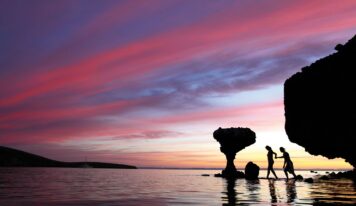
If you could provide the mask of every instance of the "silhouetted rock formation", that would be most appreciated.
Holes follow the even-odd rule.
[[[351,170],[353,171],[340,172],[336,173],[334,172],[327,174],[329,175],[325,175],[321,177],[319,178],[321,179],[339,179],[343,178],[352,179],[356,180],[356,170]]]
[[[252,162],[248,162],[245,168],[245,178],[249,180],[253,180],[258,179],[259,174],[259,170],[260,170],[259,166],[258,166]]]
[[[326,175],[321,176],[319,179],[322,180],[329,180],[330,178]]]
[[[241,178],[245,178],[245,176],[244,172],[240,171],[235,171],[237,172],[233,173],[233,175],[227,176],[220,173],[216,174],[214,174],[214,177],[222,177],[231,178],[229,177],[233,178],[237,178],[239,179]]]
[[[309,183],[314,183],[314,182],[313,178],[306,178],[304,181],[304,182]]]
[[[317,176],[313,178],[307,178],[303,181],[305,182],[310,183],[318,182],[320,180],[327,180],[342,179],[346,178],[347,179],[353,179],[356,184],[356,170],[352,170],[350,171],[342,172],[334,173],[336,172],[326,173],[328,175]]]
[[[305,178],[301,175],[297,175],[295,179],[298,180],[303,180]]]
[[[222,176],[230,178],[231,177],[241,177],[241,173],[237,173],[236,168],[234,164],[235,154],[240,151],[246,147],[255,143],[256,134],[249,128],[228,128],[224,129],[220,128],[218,130],[214,131],[213,135],[216,140],[220,143],[220,151],[225,154],[227,162],[226,168],[222,172]]]
[[[314,155],[321,155],[330,158],[335,158],[339,157],[343,158],[356,168],[356,152],[354,144],[355,136],[356,110],[356,37],[356,35],[344,45],[336,45],[337,52],[319,60],[309,66],[302,68],[302,71],[295,74],[285,82],[284,94],[285,112],[286,121],[285,128],[290,141],[304,147],[307,152]]]
[[[80,168],[105,168],[128,169],[138,169],[134,166],[119,164],[110,163],[94,162],[63,162],[49,159],[44,157],[14,149],[0,146],[0,167],[57,167]]]

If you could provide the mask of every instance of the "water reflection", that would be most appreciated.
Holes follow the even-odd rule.
[[[225,186],[223,195],[224,193],[222,206],[235,205],[252,205],[256,204],[261,205],[278,205],[282,204],[291,205],[338,205],[356,205],[356,191],[355,182],[346,179],[315,182],[314,184],[309,184],[299,181],[291,180],[287,181],[281,180],[280,181],[271,179],[267,180],[261,180],[251,181],[243,179],[234,179],[228,180],[224,179]]]
[[[226,192],[223,192],[227,195],[227,202],[229,203],[224,203],[221,205],[225,206],[232,205],[236,205],[237,199],[237,194],[235,188],[236,183],[236,179],[227,179],[225,180],[227,184],[226,185]],[[225,198],[222,199],[225,199],[226,197]]]
[[[286,203],[295,203],[297,198],[297,192],[296,187],[295,180],[290,180],[285,182],[285,189]],[[280,197],[276,191],[276,184],[274,179],[269,179],[268,182],[270,197],[271,205],[275,205],[278,201],[283,201],[284,197]]]
[[[293,181],[260,179],[259,181],[248,181],[244,179],[230,180],[212,177],[202,177],[199,170],[126,170],[92,169],[28,168],[0,168],[0,205],[10,206],[15,205],[29,206],[40,205],[58,205],[62,206],[93,205],[189,205],[326,205],[356,205],[356,188],[353,180],[339,179],[316,181],[312,184],[301,181]],[[304,172],[302,176],[306,176],[310,173]]]
[[[314,201],[313,205],[356,205],[356,189],[355,182],[351,180],[347,179],[338,179],[340,180],[335,180],[321,181],[313,184],[311,188],[310,196],[314,199]]]
[[[246,187],[249,193],[248,192],[248,196],[249,202],[259,202],[261,201],[260,196],[260,181],[258,180],[246,180]]]
[[[267,180],[269,181],[269,188],[271,199],[271,203],[277,203],[277,198],[275,186],[275,181],[272,179]]]
[[[226,186],[226,188],[223,193],[226,196],[222,197],[224,203],[221,205],[225,206],[230,205],[228,206],[235,205],[249,205],[255,203],[261,202],[261,196],[260,191],[261,187],[260,182],[259,180],[248,180],[242,179],[238,180],[234,179],[224,179]],[[239,183],[246,183],[244,184],[236,185]]]
[[[295,180],[287,180],[286,183],[287,200],[287,203],[291,203],[294,202],[297,197],[297,193],[296,189]]]

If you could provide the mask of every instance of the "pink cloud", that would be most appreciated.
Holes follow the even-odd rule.
[[[282,82],[292,67],[296,67],[302,62],[289,58],[301,51],[311,42],[321,43],[342,39],[352,30],[356,29],[355,1],[331,2],[325,3],[320,1],[282,2],[278,5],[272,5],[268,2],[262,5],[267,7],[261,11],[255,7],[244,8],[237,4],[203,17],[199,20],[167,29],[130,41],[100,49],[95,48],[87,54],[69,61],[63,60],[68,50],[80,51],[83,44],[100,33],[108,32],[116,24],[130,23],[133,19],[138,21],[146,15],[153,15],[158,11],[180,5],[168,1],[140,4],[130,2],[117,6],[89,21],[81,28],[65,44],[46,56],[39,66],[29,66],[28,70],[35,70],[24,74],[11,73],[13,77],[1,78],[0,98],[0,130],[2,143],[18,143],[29,144],[35,142],[49,142],[60,143],[70,140],[111,137],[126,139],[143,139],[167,137],[171,131],[164,127],[198,122],[207,123],[224,120],[237,122],[266,129],[283,126],[283,103],[279,101],[270,102],[271,100],[241,107],[217,108],[207,104],[201,109],[183,111],[182,106],[196,103],[200,96],[214,92],[224,94],[230,92],[247,91]],[[172,86],[173,92],[166,95],[149,95],[140,90],[148,89],[159,78],[163,79],[170,75],[197,75],[208,70],[219,70],[209,66],[197,68],[182,67],[174,68],[180,65],[195,62],[202,64],[209,64],[226,53],[230,54],[223,61],[244,60],[251,73],[261,72],[252,78],[239,81],[233,84],[220,85],[219,77],[213,76],[211,84],[206,84],[195,90],[184,90],[186,78],[179,81],[173,78],[165,84],[163,90]],[[184,103],[183,99],[169,108],[173,110],[169,115],[153,114],[157,108],[163,110],[168,101],[175,101],[178,95],[186,95],[191,102]],[[278,69],[269,64],[264,70],[261,65],[268,60],[282,61],[287,58],[286,62],[281,63]],[[145,155],[126,154],[127,158],[144,162]],[[151,153],[152,162],[159,158],[163,161],[168,155]],[[238,65],[225,65],[224,71],[238,69]],[[108,92],[114,93],[111,98],[101,98]],[[119,93],[128,92],[127,97]],[[141,112],[153,110],[151,114]],[[220,78],[229,77],[228,73]],[[115,121],[107,120],[115,117]],[[189,83],[195,83],[193,78]],[[181,68],[187,71],[182,73]],[[271,120],[267,118],[273,116]]]
[[[356,22],[356,18],[349,18],[345,17],[345,21],[328,21],[327,25],[323,22],[319,25],[311,25],[304,28],[300,28],[301,22],[306,19],[318,18],[320,16],[328,15],[330,11],[335,9],[344,10],[355,4],[352,2],[347,2],[341,5],[327,4],[321,7],[320,4],[312,3],[297,5],[287,10],[282,10],[272,13],[267,14],[262,18],[256,19],[252,18],[240,24],[236,22],[231,13],[227,12],[207,19],[204,22],[180,28],[145,39],[108,51],[101,53],[75,64],[45,72],[29,78],[30,88],[18,93],[6,99],[0,103],[1,106],[16,104],[29,98],[63,88],[70,89],[71,87],[82,88],[88,90],[101,86],[107,82],[119,79],[124,82],[128,78],[140,76],[157,69],[190,59],[195,55],[201,55],[208,51],[210,52],[225,46],[231,42],[238,42],[245,51],[243,52],[256,50],[260,47],[275,45],[288,39],[304,36],[311,36],[316,37],[322,33],[341,30],[349,28],[353,28]],[[251,44],[251,34],[256,34],[267,37],[268,41],[255,45]],[[104,66],[114,62],[119,62],[110,68]],[[223,18],[224,22],[216,20]],[[281,31],[275,30],[280,27]]]
[[[212,121],[220,119],[228,119],[233,117],[237,119],[249,116],[256,116],[254,115],[266,116],[270,113],[272,114],[278,111],[283,111],[283,102],[279,101],[274,102],[261,103],[253,105],[246,105],[241,107],[219,108],[215,109],[211,109],[207,111],[189,112],[187,115],[186,113],[180,114],[176,114],[166,117],[160,118],[157,120],[151,120],[154,122],[166,124],[186,123],[198,121]]]

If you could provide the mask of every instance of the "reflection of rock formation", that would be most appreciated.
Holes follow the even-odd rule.
[[[251,180],[258,179],[259,171],[260,170],[259,166],[258,166],[252,162],[248,162],[248,163],[245,168],[245,178]]]
[[[246,147],[255,143],[256,134],[250,129],[248,128],[228,128],[224,129],[220,128],[218,130],[214,131],[213,135],[216,140],[220,143],[220,151],[225,154],[227,160],[227,164],[225,169],[221,172],[224,177],[237,177],[238,175],[236,168],[234,164],[234,161],[236,153],[240,151]]]
[[[353,141],[355,137],[356,110],[356,35],[344,45],[339,45],[335,48],[338,52],[317,61],[294,75],[285,82],[285,113],[286,121],[285,128],[289,138],[293,142],[303,146],[307,152],[316,155],[322,155],[329,158],[333,158],[342,157],[356,168],[356,158]]]
[[[248,201],[254,203],[261,202],[260,197],[261,197],[260,190],[260,183],[258,179],[254,179],[256,180],[246,180],[246,187],[248,191]]]
[[[237,193],[235,189],[236,180],[235,178],[231,178],[226,180],[227,182],[226,190],[227,200],[228,203],[223,203],[223,206],[227,205],[232,206],[232,205],[236,205],[237,199]],[[225,196],[224,199],[226,198]]]

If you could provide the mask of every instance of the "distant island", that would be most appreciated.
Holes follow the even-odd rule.
[[[97,162],[66,162],[58,161],[50,159],[37,155],[18,150],[6,147],[0,146],[0,167],[52,167],[75,168],[102,168],[125,169],[137,169],[137,167],[135,166],[120,164],[109,163]]]

